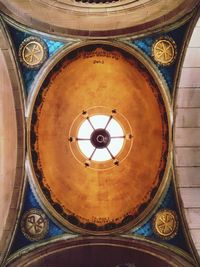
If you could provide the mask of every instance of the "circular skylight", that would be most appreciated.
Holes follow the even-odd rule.
[[[103,170],[117,166],[121,165],[122,161],[127,157],[131,149],[132,145],[132,131],[129,123],[125,116],[120,113],[117,109],[110,109],[106,107],[102,106],[95,106],[83,111],[75,118],[70,128],[69,133],[69,138],[68,138],[70,149],[73,155],[83,166],[98,170]]]
[[[124,143],[125,135],[122,128],[118,122],[112,116],[104,115],[93,115],[95,116],[87,117],[81,125],[78,131],[77,142],[78,140],[78,145],[81,151],[88,160],[99,161],[99,162],[114,159],[121,150]]]

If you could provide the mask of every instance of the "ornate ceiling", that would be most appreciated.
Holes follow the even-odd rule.
[[[0,1],[1,13],[1,36],[0,41],[2,68],[6,77],[0,76],[2,82],[10,93],[9,104],[0,106],[9,122],[3,124],[4,137],[9,132],[9,140],[4,143],[3,156],[4,162],[10,162],[12,184],[5,184],[0,199],[9,191],[8,196],[2,201],[1,212],[11,207],[1,227],[0,260],[4,266],[43,266],[53,264],[58,256],[62,267],[71,258],[71,267],[81,263],[73,256],[80,253],[85,264],[85,256],[91,252],[90,261],[91,266],[106,258],[101,266],[119,267],[121,264],[130,267],[140,264],[141,254],[151,267],[159,266],[198,266],[199,259],[190,237],[187,227],[178,190],[173,159],[173,108],[181,65],[188,41],[197,17],[197,5],[199,1],[121,1],[98,3],[83,1],[5,1]],[[4,183],[8,168],[3,168]],[[12,118],[6,115],[9,109]],[[108,252],[102,254],[102,247]],[[13,155],[11,156],[11,144],[13,148]],[[119,257],[110,258],[111,254]]]

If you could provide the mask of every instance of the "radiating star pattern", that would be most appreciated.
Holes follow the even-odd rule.
[[[174,41],[170,39],[159,39],[154,43],[152,51],[153,56],[156,62],[163,65],[169,65],[173,63],[175,59],[176,55],[176,45]]]
[[[19,58],[21,63],[26,67],[31,69],[40,67],[45,61],[47,59],[48,55],[48,50],[47,46],[43,40],[37,37],[34,37],[32,36],[25,39],[24,40],[21,44],[19,48]]]
[[[177,217],[175,212],[171,210],[160,210],[156,215],[154,220],[154,224],[153,226],[155,234],[159,235],[159,236],[167,239],[171,239],[172,238],[176,235],[178,226],[178,222]]]
[[[37,209],[30,209],[28,212],[23,215],[21,222],[21,227],[22,231],[26,238],[27,238],[30,240],[34,241],[42,239],[44,237],[48,230],[48,221],[44,213],[41,211]]]
[[[34,41],[29,43],[24,47],[23,53],[23,57],[26,63],[31,65],[35,65],[39,63],[40,63],[43,58],[44,53],[43,50],[42,46],[37,42]]]

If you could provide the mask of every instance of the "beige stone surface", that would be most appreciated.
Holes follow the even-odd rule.
[[[187,209],[186,207],[185,212],[186,215],[188,220],[189,226],[192,229],[200,229],[200,208],[189,208]]]
[[[200,128],[176,128],[175,132],[176,146],[179,147],[195,147],[200,146]],[[189,136],[190,138],[187,137]]]
[[[12,235],[14,227],[15,226],[22,192],[22,188],[24,176],[24,127],[22,98],[20,90],[20,85],[12,53],[4,29],[0,23],[0,219],[0,266],[2,266],[2,262],[6,254]]]
[[[200,108],[193,107],[195,108],[179,108],[175,110],[175,126],[181,128],[179,127],[183,128],[187,127],[192,128],[200,127],[200,115],[199,117],[200,112]]]
[[[179,190],[188,225],[193,241],[198,253],[200,254],[200,27],[200,18],[195,28],[188,47],[181,75],[175,106],[175,128],[174,132],[175,156],[175,168]]]
[[[199,208],[199,200],[200,192],[200,188],[180,188],[180,191],[182,198],[184,206],[184,208]],[[190,225],[189,226],[191,229]]]
[[[2,11],[24,24],[46,31],[55,33],[61,35],[97,36],[104,36],[119,35],[129,33],[137,33],[146,31],[150,29],[161,27],[164,25],[169,24],[181,18],[195,8],[199,1],[197,0],[175,0],[155,1],[143,0],[135,1],[125,0],[110,4],[107,3],[99,5],[95,4],[79,3],[75,1],[55,1],[37,0],[33,1],[25,0],[21,1],[17,0],[0,0],[0,7]]]
[[[186,166],[190,167],[190,166],[194,167],[195,166],[200,166],[200,147],[192,147],[194,148],[188,147],[176,147],[175,149],[175,153],[176,165],[179,166],[183,167]]]
[[[193,34],[191,38],[189,46],[191,48],[195,48],[193,47],[198,48],[200,47],[200,37],[199,39],[200,31],[200,27],[197,23],[197,26],[194,30]]]
[[[197,68],[191,67],[189,68],[183,68],[182,70],[180,84],[181,87],[200,87],[200,79],[199,81],[200,73],[200,68]]]
[[[191,234],[196,247],[199,253],[200,249],[200,229],[191,229],[190,232],[191,230]]]
[[[189,47],[186,52],[186,56],[185,58],[183,67],[191,67],[193,68],[200,67],[200,48],[198,47]]]
[[[178,108],[200,108],[200,88],[182,88],[180,87],[178,92],[176,106]],[[199,54],[200,56],[200,52],[199,50]],[[200,64],[200,60],[199,58],[199,62]]]
[[[200,167],[190,167],[186,166],[188,167],[176,167],[176,171],[178,182],[179,187],[200,187]]]
[[[1,50],[0,51],[0,105],[0,184],[1,182],[0,191],[0,239],[1,239],[3,231],[9,213],[9,209],[11,202],[15,178],[15,173],[17,158],[17,132],[15,112],[14,101],[12,93],[12,89],[4,57]]]

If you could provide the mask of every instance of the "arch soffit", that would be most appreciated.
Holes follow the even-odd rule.
[[[78,248],[99,247],[115,247],[128,249],[133,251],[133,253],[142,253],[146,257],[147,256],[153,257],[157,261],[161,262],[166,263],[166,266],[175,266],[190,267],[194,266],[194,263],[190,262],[190,259],[185,259],[172,251],[172,249],[160,246],[155,243],[142,240],[123,237],[114,238],[108,237],[76,237],[71,239],[65,240],[55,240],[41,247],[35,248],[31,251],[26,252],[26,250],[12,258],[11,257],[6,266],[12,267],[27,266],[47,266],[44,264],[48,264],[49,257],[56,259],[60,253],[64,260],[63,264],[66,264],[65,257],[67,254],[71,260],[73,258],[68,255]],[[84,256],[84,253],[80,255]],[[42,262],[40,261],[42,256]],[[73,262],[70,263],[73,264]]]
[[[116,3],[104,4],[86,4],[82,3],[78,4],[74,0],[71,4],[68,0],[64,0],[57,2],[50,0],[34,1],[0,0],[0,8],[2,12],[20,23],[35,29],[60,36],[89,37],[104,37],[132,35],[141,35],[147,32],[155,31],[175,22],[191,13],[197,6],[199,2],[198,0],[193,0],[189,1],[185,0],[176,0],[178,1],[169,0],[167,4],[163,1],[153,1],[147,0],[133,1],[125,0],[117,5]]]

